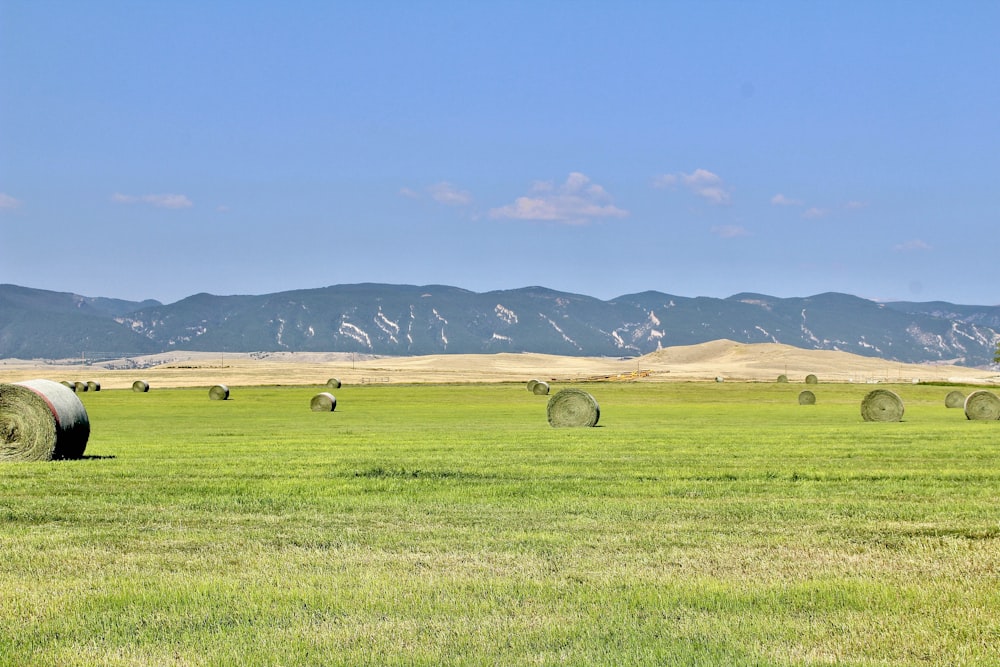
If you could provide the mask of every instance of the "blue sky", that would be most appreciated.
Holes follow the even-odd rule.
[[[1000,2],[194,2],[0,0],[0,282],[110,298],[176,300],[195,293],[256,294],[345,283],[447,284],[479,291],[538,285],[607,299],[644,290],[722,298],[745,290],[786,297],[837,291],[870,298],[1000,305],[995,261],[1000,233]]]

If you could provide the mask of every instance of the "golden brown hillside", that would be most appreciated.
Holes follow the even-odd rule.
[[[146,379],[152,387],[208,386],[219,382],[236,386],[268,384],[323,384],[334,376],[346,384],[395,383],[525,382],[533,378],[549,381],[595,380],[656,382],[665,381],[774,381],[783,373],[792,382],[802,382],[807,374],[816,374],[821,381],[852,382],[890,382],[943,381],[1000,385],[1000,376],[994,371],[954,366],[903,364],[836,351],[805,350],[781,344],[742,344],[724,339],[697,345],[672,347],[637,358],[570,357],[535,354],[441,355],[410,357],[365,357],[342,353],[254,353],[250,354],[175,352],[87,366],[78,360],[46,361],[0,360],[0,381],[7,382],[40,377],[61,381],[99,381],[103,388],[129,388],[136,379]]]

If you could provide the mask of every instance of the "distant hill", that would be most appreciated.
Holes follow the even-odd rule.
[[[1000,337],[1000,307],[955,305],[946,303],[879,303],[836,292],[792,299],[745,293],[725,298],[683,297],[652,291],[605,300],[537,287],[479,293],[443,285],[417,286],[368,283],[254,295],[220,296],[201,293],[167,305],[155,301],[129,302],[0,284],[0,358],[48,358],[124,356],[179,350],[247,352],[262,351],[353,352],[383,355],[524,352],[577,356],[636,356],[667,347],[724,339],[747,343],[774,342],[806,349],[838,350],[909,363],[946,362],[970,366],[988,366]]]

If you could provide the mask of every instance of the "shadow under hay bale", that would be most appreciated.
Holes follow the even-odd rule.
[[[798,395],[798,401],[799,405],[815,405],[816,401],[816,397],[813,391],[805,390]]]
[[[310,404],[311,411],[316,412],[331,412],[335,410],[337,403],[337,399],[331,394],[327,392],[322,392],[312,397]]]
[[[966,397],[961,391],[953,390],[946,395],[945,400],[945,404],[946,408],[960,408],[964,407]]]
[[[223,384],[219,384],[210,388],[209,393],[210,400],[228,400],[230,393],[229,387]]]
[[[818,384],[818,379],[816,375],[814,374],[808,374],[805,378],[805,383],[808,384]]]
[[[964,409],[967,419],[972,420],[1000,420],[1000,397],[990,391],[984,390],[978,390],[969,394],[964,403]]]
[[[550,386],[548,383],[541,381],[537,381],[534,385],[531,390],[534,395],[548,395],[550,391]]]
[[[78,459],[82,457],[90,434],[89,418],[82,403],[73,390],[60,383],[42,379],[37,379],[11,384],[0,384],[0,461],[40,461],[60,459]]]
[[[94,381],[88,381],[87,384],[89,391],[97,392],[101,390],[101,386],[100,382]]]
[[[325,386],[335,389],[338,389],[342,387],[341,381],[337,378],[331,378],[327,381]]]
[[[875,422],[896,422],[901,421],[904,411],[904,405],[900,396],[890,390],[882,389],[877,389],[868,393],[863,399],[861,405],[861,413],[864,421]]]
[[[550,398],[547,405],[547,416],[549,424],[554,427],[593,427],[598,423],[600,416],[599,406],[595,398],[587,392],[577,389],[563,389]]]
[[[144,380],[136,380],[132,385],[132,392],[142,393],[149,392],[150,386],[148,382]]]

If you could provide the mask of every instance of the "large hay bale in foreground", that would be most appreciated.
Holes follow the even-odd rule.
[[[547,418],[552,427],[594,427],[599,420],[600,410],[597,401],[591,394],[579,389],[563,389],[550,398],[547,405]]]
[[[543,381],[537,381],[533,386],[531,391],[535,395],[548,395],[550,391],[550,385]]]
[[[966,397],[961,391],[953,390],[946,395],[945,400],[945,404],[946,408],[960,408],[964,407]]]
[[[337,403],[335,396],[327,392],[322,392],[312,397],[310,404],[310,409],[315,412],[331,412],[335,410]]]
[[[808,384],[818,384],[818,379],[816,375],[814,374],[808,374],[805,378],[805,383]]]
[[[230,395],[229,387],[223,384],[219,384],[210,388],[209,393],[210,400],[227,400]]]
[[[861,405],[861,413],[864,421],[891,422],[901,421],[904,411],[904,406],[901,397],[889,390],[883,389],[877,389],[868,393],[863,399]]]
[[[816,399],[814,392],[807,390],[805,390],[799,393],[798,400],[799,405],[815,405]]]
[[[342,384],[338,378],[331,378],[326,382],[326,386],[332,388],[337,389],[341,388]]]
[[[101,386],[100,382],[94,381],[88,381],[87,384],[89,391],[99,392],[101,390]]]
[[[133,392],[142,393],[148,392],[150,388],[149,383],[144,380],[136,380],[132,385]]]
[[[978,390],[969,394],[964,403],[964,409],[967,419],[972,420],[996,420],[1000,419],[1000,397],[990,391],[984,390]]]
[[[89,418],[82,403],[73,390],[60,383],[42,379],[37,379],[11,384],[0,384],[0,461],[40,461],[58,459],[76,459],[82,457],[90,434]]]

